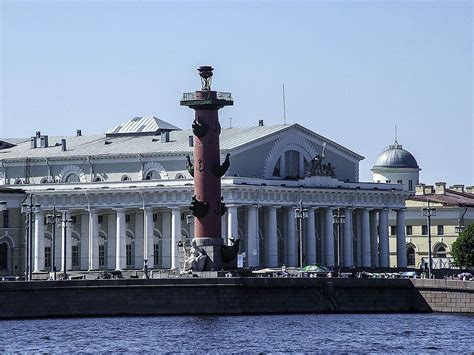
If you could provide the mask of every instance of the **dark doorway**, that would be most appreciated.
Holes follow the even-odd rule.
[[[8,244],[6,243],[0,243],[0,270],[7,270],[8,268]]]

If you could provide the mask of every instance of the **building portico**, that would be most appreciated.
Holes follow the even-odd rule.
[[[405,193],[392,189],[381,189],[370,183],[343,183],[334,179],[314,177],[288,182],[284,185],[267,181],[263,187],[261,178],[226,178],[222,179],[222,191],[229,208],[225,216],[227,237],[241,238],[241,253],[245,253],[245,267],[264,267],[297,266],[299,258],[299,230],[295,216],[295,210],[300,202],[309,213],[303,222],[302,247],[304,264],[316,263],[332,267],[338,265],[348,267],[387,267],[390,253],[388,241],[388,210],[394,210],[403,223],[403,208]],[[182,267],[183,255],[176,243],[180,241],[190,244],[193,229],[188,217],[190,213],[188,202],[192,195],[192,181],[182,180],[157,184],[149,181],[94,184],[82,184],[75,187],[70,184],[59,184],[45,189],[40,185],[28,187],[27,193],[33,195],[34,203],[41,205],[41,211],[36,213],[34,239],[34,272],[43,272],[51,269],[51,244],[52,226],[44,224],[45,218],[54,208],[62,212],[74,223],[65,228],[58,225],[56,235],[56,267],[62,271],[79,270],[84,271],[142,269],[146,260],[148,269],[170,268],[175,269]],[[335,213],[341,213],[344,217],[344,225],[335,225]],[[398,245],[405,247],[404,235],[400,233]],[[398,261],[399,266],[405,266],[407,262],[402,259]],[[302,193],[300,184],[305,184],[308,188]]]

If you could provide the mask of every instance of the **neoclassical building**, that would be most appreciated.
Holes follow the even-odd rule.
[[[428,263],[429,251],[428,233],[431,233],[431,252],[433,269],[450,268],[452,259],[451,250],[452,245],[462,230],[474,222],[474,186],[455,185],[447,187],[445,182],[438,182],[433,185],[419,183],[419,167],[415,157],[395,140],[394,144],[390,145],[382,151],[376,160],[372,169],[373,173],[373,181],[379,183],[397,183],[411,193],[406,202],[405,224],[407,267],[419,267],[422,259]],[[389,215],[389,227],[391,258],[390,265],[397,265],[397,255],[393,252],[396,246],[397,224],[397,215],[391,211]],[[428,221],[422,210],[429,207],[433,208],[430,227]]]
[[[79,130],[72,136],[50,137],[40,132],[28,139],[0,140],[0,184],[5,188],[22,188],[35,204],[33,239],[33,272],[50,271],[54,260],[57,269],[78,270],[110,270],[143,269],[145,259],[149,268],[180,268],[182,261],[182,250],[176,246],[178,241],[191,241],[194,236],[189,208],[193,192],[193,180],[187,168],[187,156],[193,161],[193,135],[191,130],[182,130],[155,117],[137,117],[113,128],[101,135],[85,135]],[[399,185],[359,182],[359,163],[362,156],[298,124],[266,126],[261,120],[257,126],[245,128],[226,128],[221,130],[220,141],[222,162],[229,152],[231,165],[222,181],[222,192],[228,210],[222,218],[222,235],[224,239],[240,238],[245,267],[260,267],[297,266],[301,249],[304,264],[317,263],[329,266],[390,266],[390,254],[395,254],[397,266],[406,267],[405,218],[405,199],[410,194]],[[0,244],[6,240],[13,247],[23,248],[25,231],[14,237],[7,235],[8,226],[0,230]],[[54,254],[52,249],[53,225],[46,223],[54,208],[64,216],[66,229],[57,222]],[[389,214],[391,210],[396,216],[396,243],[391,246],[389,240]],[[300,224],[295,217],[295,209],[302,206],[306,213]],[[13,273],[25,268],[22,264],[4,272]]]

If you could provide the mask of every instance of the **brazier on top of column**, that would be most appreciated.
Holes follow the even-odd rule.
[[[226,209],[221,193],[221,178],[229,168],[229,154],[221,165],[220,157],[219,138],[221,128],[218,117],[218,110],[226,106],[234,105],[231,93],[211,91],[211,82],[214,69],[210,66],[202,66],[198,68],[202,86],[201,90],[189,93],[184,93],[181,102],[181,106],[187,106],[195,111],[195,117],[192,126],[194,137],[194,164],[188,159],[188,169],[194,178],[194,194],[191,206],[194,217],[194,238],[193,243],[205,251],[212,261],[211,270],[221,270],[223,263],[223,240],[221,234],[221,216],[225,213]]]

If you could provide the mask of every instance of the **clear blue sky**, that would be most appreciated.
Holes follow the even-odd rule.
[[[102,133],[117,124],[136,116],[154,115],[183,128],[191,125],[192,111],[178,106],[182,92],[198,89],[200,84],[195,68],[202,63],[215,66],[214,89],[233,92],[235,106],[221,111],[221,123],[227,127],[230,116],[234,126],[252,126],[262,119],[268,124],[282,123],[282,83],[285,82],[288,122],[297,122],[365,156],[360,167],[361,180],[371,180],[370,168],[383,148],[393,142],[394,124],[398,126],[398,141],[415,156],[421,168],[421,180],[425,182],[446,181],[450,184],[474,184],[473,101],[473,6],[471,1],[394,1],[224,2],[94,1],[1,1],[1,90],[0,137],[29,137],[37,130],[52,135],[74,135],[78,127],[86,134]]]

